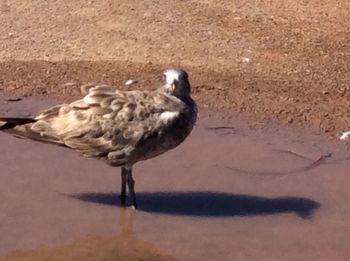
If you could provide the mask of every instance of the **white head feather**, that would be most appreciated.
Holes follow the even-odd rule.
[[[165,71],[164,74],[166,77],[166,83],[168,84],[172,84],[176,79],[178,82],[181,73],[180,71],[173,69],[169,69]]]

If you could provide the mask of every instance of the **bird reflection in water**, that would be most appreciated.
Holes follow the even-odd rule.
[[[121,231],[120,235],[114,236],[90,236],[73,242],[69,242],[60,246],[46,247],[39,249],[27,251],[16,251],[11,253],[5,257],[4,261],[67,261],[101,261],[130,260],[173,260],[173,258],[158,249],[157,247],[150,243],[135,238],[133,232],[133,226],[135,218],[135,211],[128,209],[120,209],[120,223]]]

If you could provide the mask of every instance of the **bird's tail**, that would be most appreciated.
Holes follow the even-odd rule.
[[[0,131],[3,130],[11,129],[17,126],[24,125],[29,123],[33,123],[38,121],[32,118],[22,118],[0,117]]]
[[[31,128],[34,123],[38,121],[38,120],[31,118],[14,118],[0,117],[0,130],[13,135],[18,138],[27,138],[43,142],[52,143],[58,145],[64,146],[64,143],[61,141],[56,137],[48,135],[43,134],[34,130]]]

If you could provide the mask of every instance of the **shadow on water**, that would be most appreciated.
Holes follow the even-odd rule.
[[[319,203],[310,199],[299,197],[289,197],[267,198],[255,196],[230,194],[217,192],[195,192],[190,191],[186,192],[161,192],[153,193],[149,192],[137,193],[139,210],[147,212],[177,215],[186,215],[204,217],[222,217],[267,215],[294,212],[301,218],[311,218],[315,210],[321,207]],[[119,193],[82,193],[71,196],[75,198],[86,202],[90,202],[115,206],[120,206]]]

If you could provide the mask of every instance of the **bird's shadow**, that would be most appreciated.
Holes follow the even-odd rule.
[[[203,192],[193,191],[185,192],[161,192],[153,193],[149,192],[137,193],[138,203],[138,209],[146,212],[167,214],[174,215],[182,215],[204,217],[222,217],[245,216],[270,215],[274,214],[294,212],[300,217],[306,219],[311,218],[315,210],[321,207],[319,203],[310,199],[301,197],[286,197],[268,198],[256,196],[244,195],[239,195],[226,193],[207,191]],[[117,206],[121,206],[118,193],[82,193],[80,194],[70,195],[74,198],[87,202]]]

